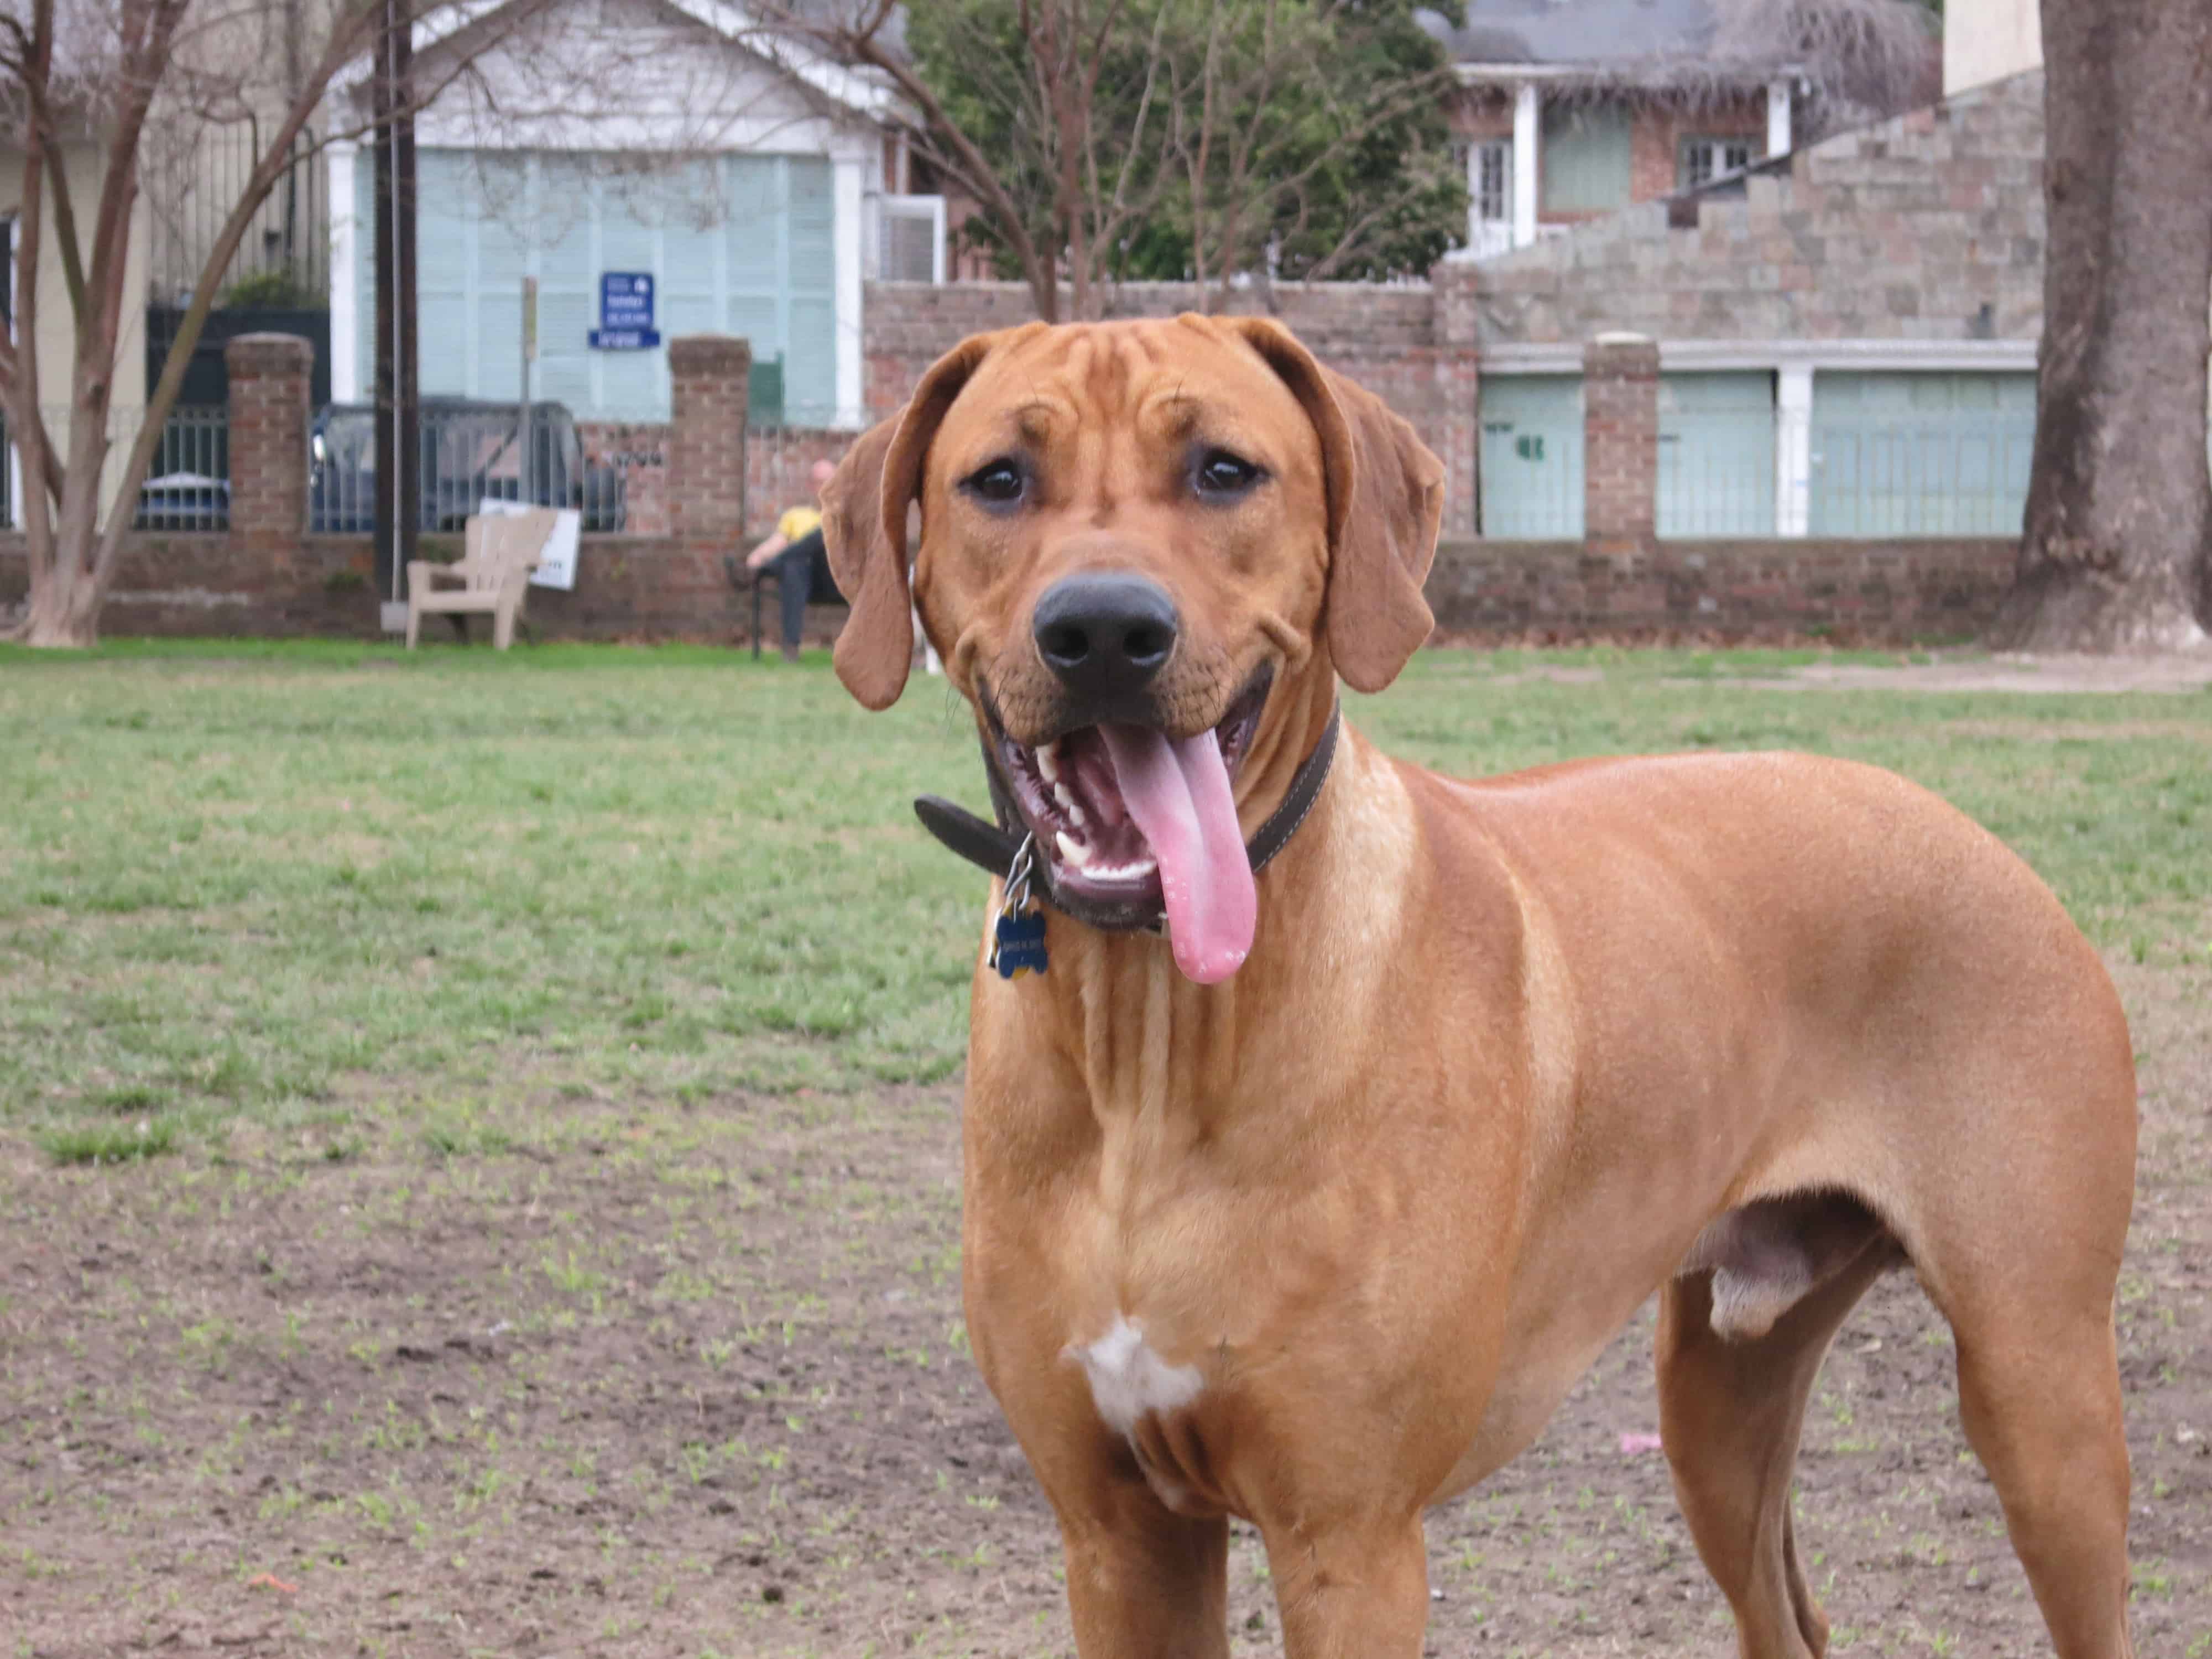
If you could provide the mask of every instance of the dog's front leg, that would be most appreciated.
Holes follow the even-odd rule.
[[[1422,1651],[1429,1605],[1426,1551],[1419,1511],[1408,1516],[1376,1516],[1261,1526],[1284,1630],[1285,1659],[1417,1659]]]
[[[977,1358],[1059,1520],[1063,1540],[1067,1596],[1080,1659],[1227,1659],[1227,1522],[1222,1517],[1180,1516],[1166,1507],[1146,1480],[1133,1447],[1100,1419],[1081,1370],[1050,1346],[1051,1328],[1040,1321],[1041,1298],[994,1297],[983,1263],[1000,1257],[975,1245],[972,1233],[967,1261],[969,1321]]]
[[[1187,1519],[1167,1510],[1132,1468],[1127,1479],[1113,1479],[1060,1509],[1068,1599],[1080,1659],[1227,1659],[1227,1522],[1220,1518]]]

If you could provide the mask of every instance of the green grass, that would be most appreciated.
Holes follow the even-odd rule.
[[[514,1109],[544,1092],[620,1100],[941,1079],[958,1067],[981,880],[919,833],[908,803],[924,789],[982,801],[970,723],[940,681],[917,679],[896,710],[871,717],[845,699],[818,654],[799,672],[714,648],[551,647],[420,653],[345,642],[122,641],[87,658],[0,651],[0,772],[11,798],[0,820],[0,1126],[42,1134],[53,1157],[128,1156],[138,1119],[211,1141],[235,1124],[298,1136],[315,1157],[349,1156],[348,1127],[368,1102],[416,1101],[421,1145],[449,1159],[506,1147]],[[1782,671],[1810,653],[1429,653],[1383,697],[1352,699],[1352,717],[1389,750],[1465,775],[1592,752],[1791,745],[1890,764],[1948,795],[2028,855],[2100,942],[2157,959],[2212,948],[2212,697],[1970,696],[1744,690],[1727,677]],[[1518,678],[1540,664],[1600,671],[1595,684]]]
[[[37,1137],[39,1145],[56,1163],[98,1164],[125,1162],[158,1156],[173,1149],[176,1133],[174,1124],[166,1120],[142,1121],[135,1125],[91,1123],[52,1127],[41,1131]]]

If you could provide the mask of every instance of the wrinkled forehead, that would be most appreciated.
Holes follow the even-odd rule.
[[[1245,342],[1202,320],[1177,319],[1085,325],[1041,331],[994,353],[977,369],[951,408],[933,448],[933,471],[955,478],[1012,451],[1043,456],[1089,447],[1110,435],[1133,439],[1146,447],[1174,451],[1193,443],[1224,447],[1277,471],[1319,465],[1319,441],[1305,413],[1285,384]]]

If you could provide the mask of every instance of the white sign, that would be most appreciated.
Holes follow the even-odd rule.
[[[580,547],[581,512],[574,508],[556,510],[554,526],[529,579],[530,585],[573,592]],[[536,510],[531,504],[501,499],[485,498],[479,501],[478,514],[514,514]]]

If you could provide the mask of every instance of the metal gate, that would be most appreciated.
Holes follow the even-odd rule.
[[[1579,375],[1490,375],[1481,380],[1479,396],[1481,436],[1480,444],[1480,532],[1485,537],[1525,539],[1578,539],[1583,535],[1584,501],[1583,381]]]
[[[1777,532],[1774,376],[1770,371],[1665,374],[1659,382],[1656,532],[1662,538],[1771,537]]]
[[[2031,373],[1903,372],[1821,373],[1814,375],[1811,462],[1810,532],[1815,536],[1859,537],[2012,536],[2021,533],[2032,464],[2036,405],[2035,376]]]

